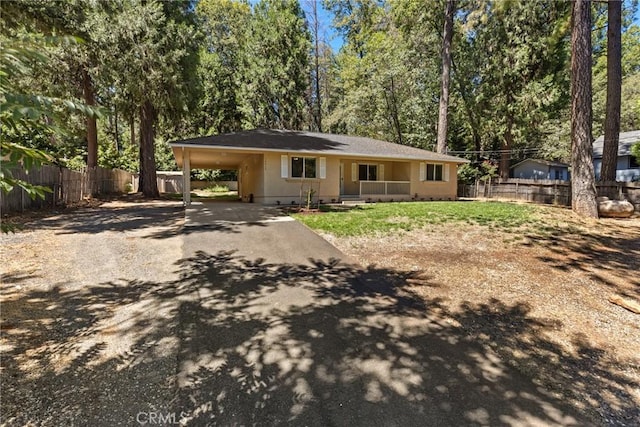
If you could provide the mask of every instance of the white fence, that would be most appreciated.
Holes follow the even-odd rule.
[[[406,181],[360,181],[360,196],[390,195],[410,195],[410,182]]]

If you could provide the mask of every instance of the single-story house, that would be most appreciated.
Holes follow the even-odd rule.
[[[636,159],[631,153],[631,147],[636,143],[640,143],[640,130],[619,133],[619,141],[617,162],[616,181],[624,181],[628,182],[640,179],[640,165]],[[593,146],[593,160],[596,178],[599,179],[602,166],[602,159],[604,139],[604,134],[594,141]]]
[[[311,189],[315,201],[319,199],[325,202],[352,200],[373,200],[447,199],[455,200],[457,192],[457,166],[469,161],[460,158],[411,147],[369,138],[299,131],[258,129],[175,141],[170,144],[178,164],[183,169],[184,183],[183,194],[185,205],[190,203],[189,177],[191,168],[238,170],[238,196],[243,200],[266,204],[289,204],[305,200]]]
[[[565,163],[550,161],[539,159],[526,159],[512,166],[512,175],[514,178],[533,179],[569,180],[569,165]]]

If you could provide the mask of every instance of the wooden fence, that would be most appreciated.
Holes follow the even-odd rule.
[[[52,193],[46,193],[45,199],[36,198],[32,200],[26,192],[20,188],[16,187],[8,194],[0,194],[0,205],[2,212],[17,211],[72,203],[80,201],[91,194],[96,195],[114,193],[124,193],[132,190],[132,174],[122,170],[103,169],[99,167],[78,172],[55,166],[45,165],[41,167],[32,169],[28,173],[22,169],[11,171],[14,177],[36,185],[42,185],[50,188]]]
[[[571,206],[571,181],[549,180],[509,179],[508,180],[478,181],[473,185],[458,184],[458,197],[481,198],[491,198],[517,200],[521,200],[543,204],[551,204]],[[596,184],[598,196],[606,196],[613,200],[626,199],[634,204],[636,211],[640,211],[640,183],[622,182],[600,182]]]
[[[182,172],[176,172],[156,171],[156,178],[159,193],[182,193],[183,181]],[[138,191],[139,187],[139,174],[135,172],[132,176],[132,185],[133,191]]]
[[[183,193],[183,176],[182,172],[168,171],[157,171],[157,185],[160,193]],[[215,186],[227,186],[230,191],[238,191],[238,181],[191,181],[190,186],[191,190],[202,189]],[[132,180],[133,191],[137,191],[139,184],[139,174],[135,173]]]

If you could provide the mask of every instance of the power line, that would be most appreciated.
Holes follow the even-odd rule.
[[[544,150],[540,148],[528,148],[526,149],[522,149],[500,150],[459,150],[447,151],[447,154],[491,154],[495,153],[496,154],[501,153],[499,154],[506,153],[534,153]]]

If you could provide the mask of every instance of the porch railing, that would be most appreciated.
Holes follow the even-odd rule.
[[[410,195],[410,182],[406,181],[360,181],[360,195]]]

